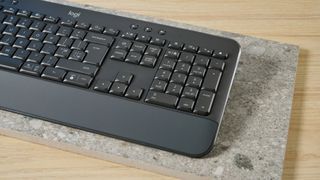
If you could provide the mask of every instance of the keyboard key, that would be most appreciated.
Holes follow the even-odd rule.
[[[46,67],[44,71],[41,76],[42,77],[44,78],[53,80],[58,81],[62,81],[65,75],[66,75],[66,71],[61,69],[57,69],[52,67]]]
[[[68,58],[71,52],[72,51],[68,48],[64,47],[59,47],[57,51],[56,51],[54,56],[64,58]]]
[[[45,44],[42,49],[41,52],[42,54],[53,55],[55,52],[57,48],[55,45],[49,44]]]
[[[31,14],[31,12],[26,10],[18,10],[17,14],[18,16],[29,17]]]
[[[57,23],[59,19],[59,17],[57,17],[48,15],[43,19],[45,22],[56,23]]]
[[[57,42],[57,46],[63,47],[70,48],[73,43],[73,39],[71,39],[67,37],[61,37],[58,43]]]
[[[118,43],[117,42],[116,48],[121,49],[128,51],[130,48],[132,44],[130,41],[121,39]]]
[[[21,18],[18,22],[16,26],[19,27],[25,28],[29,28],[32,22],[32,20],[25,18]]]
[[[71,71],[88,75],[93,76],[97,73],[98,69],[98,67],[93,65],[81,63],[81,62],[74,61],[65,59],[60,59],[57,64],[56,67],[57,68],[63,69],[69,71]]]
[[[116,29],[112,28],[107,28],[102,32],[105,34],[116,36],[118,35],[120,31]]]
[[[181,92],[182,92],[183,86],[182,86],[178,84],[173,83],[169,83],[168,87],[167,88],[166,93],[169,94],[177,96],[180,96]]]
[[[139,41],[144,43],[148,43],[150,41],[151,37],[149,36],[143,35],[139,35],[136,37],[136,41]]]
[[[47,55],[43,58],[43,59],[41,63],[41,65],[48,66],[55,66],[58,60],[58,58],[53,56]]]
[[[137,100],[141,99],[141,97],[143,93],[144,90],[140,88],[130,87],[129,87],[125,95],[125,97],[129,97],[128,98]]]
[[[19,19],[17,16],[14,16],[10,15],[6,17],[6,18],[2,23],[4,24],[11,25],[15,26]]]
[[[211,56],[213,52],[213,50],[208,48],[199,48],[198,53],[199,54],[207,56]]]
[[[187,81],[186,86],[195,87],[195,88],[199,88],[201,87],[202,79],[202,78],[194,76],[189,76]]]
[[[131,48],[130,51],[137,52],[141,54],[143,54],[146,48],[146,45],[145,45],[141,43],[134,43]]]
[[[75,25],[76,21],[72,19],[62,19],[60,23],[65,26],[73,27]]]
[[[142,56],[140,53],[134,52],[129,52],[129,53],[126,58],[125,61],[126,62],[132,63],[135,64],[139,64],[140,60],[141,60]]]
[[[30,30],[41,31],[42,31],[46,24],[44,22],[38,21],[34,21],[29,28]]]
[[[2,34],[7,34],[8,35],[15,36],[17,33],[19,29],[20,28],[18,28],[14,26],[8,25],[5,29]]]
[[[21,61],[25,61],[29,55],[31,53],[29,51],[22,49],[18,49],[13,56],[13,58],[23,60]]]
[[[189,44],[186,44],[183,49],[185,51],[187,51],[193,53],[197,52],[198,48],[197,46]]]
[[[192,112],[193,108],[195,103],[194,100],[193,100],[186,98],[181,98],[178,104],[177,109],[189,112]]]
[[[206,68],[205,68],[201,66],[193,66],[190,72],[190,75],[202,77],[204,77],[204,76],[206,72]]]
[[[40,75],[44,69],[44,67],[38,64],[31,62],[25,62],[22,67],[21,66],[20,72],[36,76],[40,76]]]
[[[19,37],[29,39],[30,35],[31,37],[32,31],[31,30],[23,28],[21,28],[16,35],[16,37]]]
[[[41,42],[37,41],[31,41],[28,46],[27,49],[27,50],[32,51],[37,51],[38,52],[42,49],[43,45]]]
[[[5,56],[7,56],[12,57],[16,50],[17,49],[9,46],[5,46],[1,49],[0,54],[0,55]]]
[[[16,40],[14,36],[6,35],[2,36],[2,37],[0,41],[0,44],[4,45],[11,46],[15,41]]]
[[[34,19],[41,20],[44,18],[44,15],[40,13],[35,12],[31,14],[30,18]]]
[[[84,60],[84,63],[87,63],[100,66],[103,62],[107,53],[108,53],[109,49],[108,47],[102,45],[91,43],[90,43],[85,52],[87,53],[87,54]]]
[[[137,34],[135,33],[129,32],[125,32],[127,33],[124,33],[120,36],[123,38],[129,39],[130,40],[134,40],[136,38]]]
[[[63,81],[64,82],[68,84],[70,84],[82,87],[87,88],[89,87],[93,79],[91,76],[81,74],[72,72],[68,72],[66,76]]]
[[[133,79],[134,75],[133,77],[133,74],[125,72],[119,72],[116,77],[115,82],[120,82],[128,85],[129,84],[130,84]]]
[[[179,60],[180,61],[185,63],[192,64],[194,60],[195,56],[193,54],[182,52],[184,53],[181,53]]]
[[[13,43],[13,47],[20,48],[21,48],[25,49],[29,43],[30,41],[24,38],[17,38],[14,44]]]
[[[153,56],[151,56],[145,55],[142,59],[140,63],[140,65],[141,65],[148,67],[152,67],[152,69],[155,65],[157,61],[157,60],[158,59]]]
[[[9,57],[1,56],[0,59],[0,67],[6,69],[17,71],[18,71],[18,70],[23,63],[22,61],[17,59],[13,59]]]
[[[169,81],[169,80],[171,76],[171,72],[167,70],[159,69],[156,74],[155,79],[157,79],[165,81]]]
[[[115,95],[122,96],[124,95],[126,90],[128,86],[125,84],[117,82],[113,83],[113,84],[109,92],[110,93]]]
[[[221,60],[215,59],[211,59],[211,61],[209,67],[210,68],[219,69],[217,70],[223,71],[225,66],[225,63]]]
[[[35,52],[31,52],[31,53],[27,59],[28,62],[40,63],[42,60],[44,56],[45,55]]]
[[[74,26],[77,28],[86,30],[89,29],[90,25],[89,23],[83,22],[79,22]]]
[[[168,47],[173,49],[180,50],[181,50],[184,44],[179,42],[174,41],[174,42],[169,43]]]
[[[197,100],[196,105],[194,109],[194,113],[201,115],[209,115],[209,114],[211,111],[213,103],[215,96],[215,94],[211,92],[203,90],[201,90],[199,94],[199,96]]]
[[[175,69],[175,72],[181,73],[188,74],[191,68],[191,66],[189,64],[181,62],[178,62]]]
[[[72,29],[68,27],[60,27],[57,33],[56,34],[60,36],[68,36],[69,37],[71,35],[72,31]]]
[[[104,29],[104,27],[100,25],[94,24],[96,25],[91,25],[89,29],[91,31],[101,33]]]
[[[184,89],[181,97],[184,97],[192,99],[196,99],[199,91],[197,88],[189,87],[185,87]]]
[[[209,64],[210,59],[206,57],[202,56],[196,56],[194,63],[194,65],[203,66],[203,67],[207,67]]]
[[[89,32],[86,36],[84,40],[84,41],[100,44],[108,46],[111,46],[114,40],[112,37],[100,34]]]
[[[221,51],[218,51],[214,53],[213,56],[215,58],[221,59],[224,60],[228,58],[228,54]]]
[[[84,58],[86,54],[85,52],[76,50],[73,50],[68,59],[78,61],[82,61]]]
[[[173,74],[170,81],[171,82],[179,84],[183,84],[182,85],[186,82],[187,78],[187,75],[179,73],[175,73],[177,72],[173,73]]]
[[[150,42],[150,44],[156,45],[159,46],[163,46],[165,44],[166,40],[159,38],[152,38]]]
[[[55,34],[59,28],[59,26],[55,24],[47,24],[44,29],[43,32],[53,34]]]
[[[78,40],[75,40],[71,47],[71,49],[79,50],[82,51],[86,49],[84,48],[86,48],[88,43],[77,39]]]
[[[45,39],[46,34],[42,32],[38,31],[36,31],[31,35],[30,40],[39,41],[43,41],[44,37]]]
[[[218,88],[219,83],[221,78],[222,73],[220,71],[213,69],[209,69],[206,74],[205,79],[204,77],[204,82],[202,86],[202,89],[209,90],[207,91],[212,91],[216,92]]]
[[[59,42],[60,37],[56,35],[50,34],[48,34],[44,40],[43,42],[45,43],[52,44],[57,44],[58,40]]]
[[[168,58],[164,58],[161,63],[160,65],[160,69],[163,69],[171,71],[174,69],[176,63],[175,60],[170,59]]]
[[[175,50],[169,50],[171,49],[167,50],[164,56],[165,57],[174,59],[178,59],[180,55],[180,52]]]
[[[112,82],[107,80],[100,80],[96,82],[94,86],[94,90],[106,93],[108,93],[109,90],[112,84]]]
[[[167,107],[174,107],[176,106],[178,101],[178,97],[171,95],[159,92],[151,91],[150,90],[147,96],[145,101],[149,103],[151,103]]]
[[[86,32],[81,30],[75,29],[72,33],[70,37],[70,38],[75,39],[80,39],[80,40],[84,39],[85,35],[86,37]]]
[[[156,47],[152,46],[149,46],[146,51],[145,54],[148,55],[152,56],[159,57],[159,56],[161,52],[161,48]]]
[[[160,92],[164,92],[167,86],[167,82],[159,80],[155,79],[157,80],[154,80],[151,86],[150,90],[158,91]]]
[[[4,7],[4,9],[2,11],[5,13],[12,14],[16,14],[17,10],[18,11],[16,8],[10,7]]]
[[[111,53],[111,54],[110,58],[116,60],[124,61],[127,54],[127,51],[119,49],[114,49]]]

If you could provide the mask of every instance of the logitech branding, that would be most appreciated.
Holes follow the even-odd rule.
[[[74,12],[70,10],[68,14],[68,15],[74,17],[72,18],[76,18],[80,17],[81,13],[82,12]]]

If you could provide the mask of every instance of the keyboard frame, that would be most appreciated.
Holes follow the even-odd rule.
[[[150,27],[154,30],[147,34],[153,37],[160,37],[167,40],[165,47],[160,56],[161,60],[167,48],[168,40],[174,40],[219,50],[229,53],[229,58],[225,60],[226,66],[215,99],[211,114],[207,116],[203,116],[164,107],[143,102],[147,94],[147,89],[140,102],[126,98],[97,92],[91,88],[87,89],[52,81],[0,68],[0,82],[2,86],[0,90],[0,105],[2,109],[60,124],[140,144],[193,157],[201,157],[209,153],[212,149],[217,136],[225,108],[240,56],[240,45],[234,40],[174,27],[98,12],[37,0],[21,0],[17,5],[13,5],[7,0],[0,5],[13,7],[56,16],[68,16],[69,11],[81,12],[81,16],[75,19],[93,23],[112,26],[123,31],[132,31],[131,24],[137,24],[141,27]],[[166,34],[161,36],[157,32],[162,29],[166,29]],[[141,28],[134,31],[140,34],[145,34],[144,30]],[[161,61],[159,60],[154,70],[154,76]],[[117,22],[117,24],[110,23]]]

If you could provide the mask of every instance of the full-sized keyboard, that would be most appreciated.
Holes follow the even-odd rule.
[[[216,139],[223,114],[240,55],[240,46],[233,40],[202,33],[129,18],[36,0],[1,0],[0,5],[0,108],[76,128],[194,157],[200,157],[210,152]]]

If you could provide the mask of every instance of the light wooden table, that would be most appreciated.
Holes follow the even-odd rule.
[[[97,0],[71,0],[79,3],[83,3],[145,15],[216,29],[235,32],[299,45],[301,49],[295,91],[292,115],[284,171],[284,179],[320,179],[320,0],[271,0],[267,1],[259,0],[235,0],[231,1],[221,0],[217,1],[209,0],[172,0],[168,1],[158,0],[119,0],[115,1]],[[110,179],[171,179],[171,178],[149,172],[83,156],[7,137],[0,136],[0,179]]]

